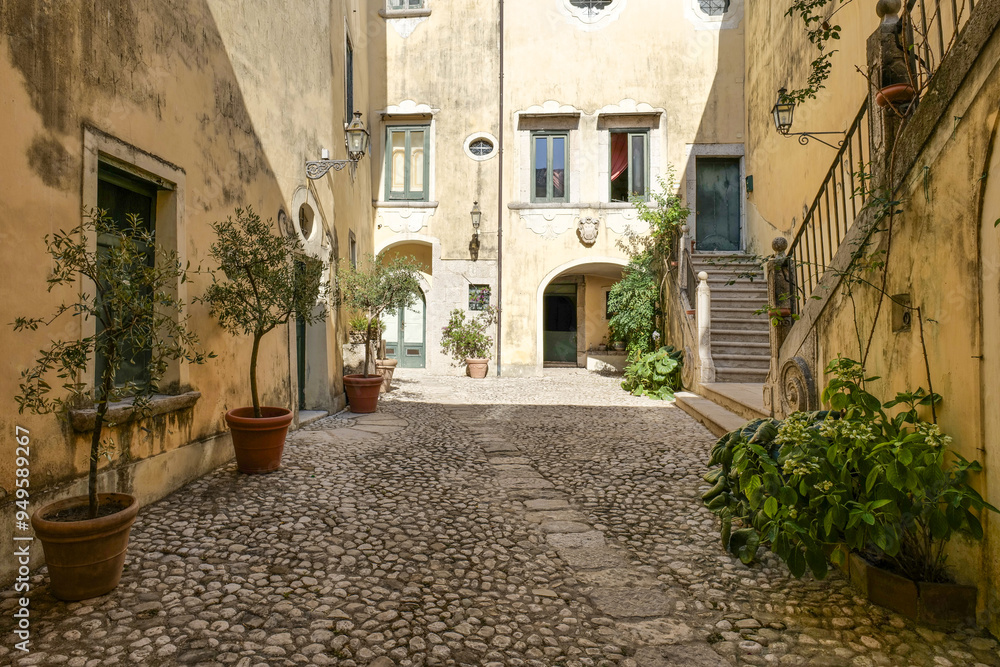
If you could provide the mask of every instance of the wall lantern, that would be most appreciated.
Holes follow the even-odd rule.
[[[807,145],[810,139],[815,139],[819,142],[837,150],[843,143],[843,139],[834,145],[814,135],[828,135],[833,134],[846,135],[846,132],[806,132],[794,133],[790,132],[793,123],[795,102],[787,93],[787,89],[781,87],[777,94],[777,99],[771,111],[774,124],[777,131],[784,136],[797,136],[800,145]]]
[[[306,168],[307,177],[312,180],[319,179],[331,170],[339,171],[348,166],[354,169],[359,161],[367,152],[370,141],[370,133],[365,127],[361,119],[361,112],[355,110],[353,119],[346,129],[345,143],[348,150],[349,160],[330,160],[328,149],[323,149],[321,154],[322,159],[318,161],[306,161]]]
[[[470,213],[472,223],[474,230],[474,235],[478,237],[482,214],[478,201],[474,201],[474,205]]]

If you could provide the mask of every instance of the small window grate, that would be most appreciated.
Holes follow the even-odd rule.
[[[605,9],[611,4],[612,0],[570,0],[570,4],[583,10],[586,15],[595,16]]]
[[[492,142],[484,138],[480,138],[472,142],[469,146],[469,151],[474,155],[480,157],[486,156],[490,154],[494,151],[494,146]]]
[[[729,10],[730,0],[698,0],[701,11],[710,16],[722,16]]]

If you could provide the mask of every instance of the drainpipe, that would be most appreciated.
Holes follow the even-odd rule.
[[[498,306],[497,325],[497,359],[496,368],[497,376],[502,376],[502,320],[503,316],[502,299],[503,213],[504,135],[504,0],[499,0],[499,77],[498,156],[498,169],[497,224],[498,228],[497,235],[498,239],[497,256],[497,302]]]

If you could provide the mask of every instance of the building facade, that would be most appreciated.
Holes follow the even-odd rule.
[[[381,13],[386,26],[384,63],[376,59],[374,69],[386,72],[382,130],[373,134],[373,163],[385,169],[377,176],[376,248],[419,257],[425,266],[424,302],[389,322],[389,349],[397,348],[401,365],[460,373],[440,351],[440,332],[453,308],[469,310],[473,296],[488,290],[501,311],[496,369],[503,375],[538,375],[546,364],[598,368],[624,361],[597,349],[608,342],[607,293],[629,258],[619,245],[629,230],[642,234],[646,229],[628,200],[631,193],[649,194],[674,166],[678,182],[695,189],[699,166],[706,180],[723,174],[735,205],[734,230],[725,241],[742,248],[742,189],[744,164],[742,0],[664,3],[647,0],[559,0],[482,3],[471,0],[411,0],[403,6],[389,0]],[[475,205],[483,212],[478,234],[469,215]],[[717,221],[704,218],[705,234]]]

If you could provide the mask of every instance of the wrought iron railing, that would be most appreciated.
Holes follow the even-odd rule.
[[[916,63],[914,74],[919,89],[925,87],[930,78],[936,70],[964,27],[977,4],[982,4],[982,0],[950,0],[908,0],[904,17],[907,41],[914,46],[913,52]]]
[[[792,240],[788,253],[794,260],[798,307],[800,312],[808,298],[819,284],[826,270],[864,206],[870,166],[868,103],[866,99],[851,125],[819,191]]]

